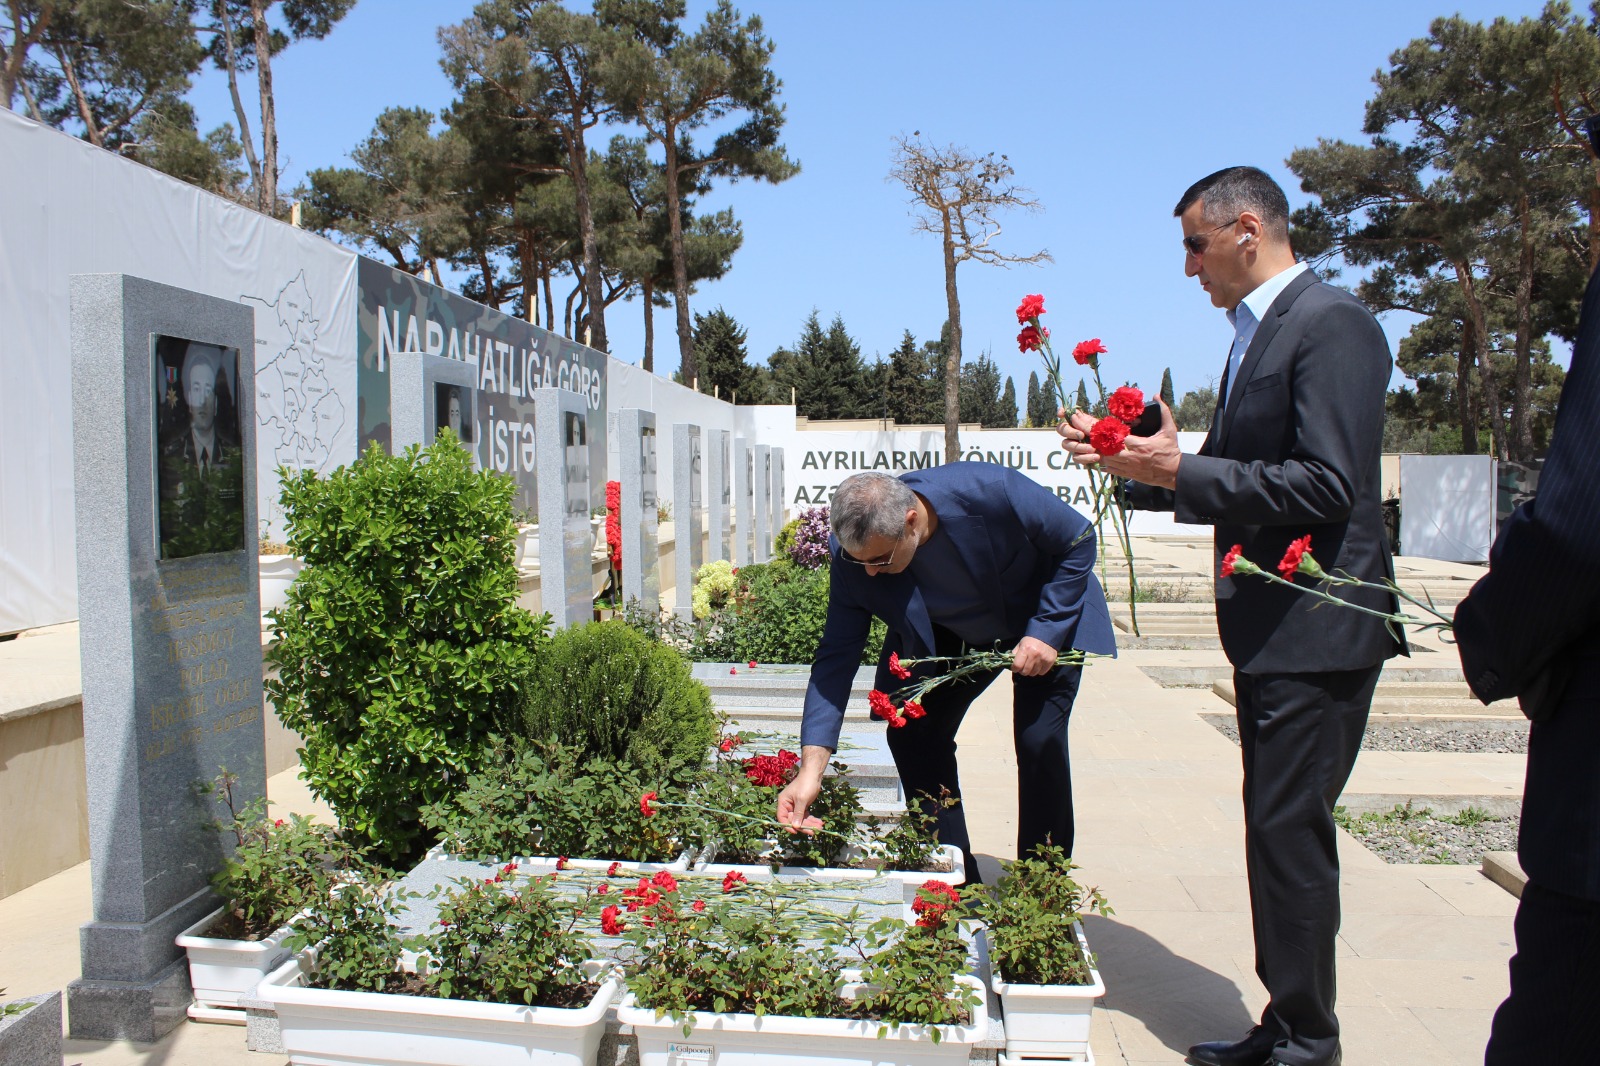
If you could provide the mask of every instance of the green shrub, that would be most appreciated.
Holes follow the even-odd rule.
[[[790,555],[795,543],[797,532],[803,520],[798,516],[785,523],[775,536],[773,553],[775,557],[786,558]]]
[[[764,663],[809,663],[815,659],[826,620],[830,574],[827,568],[812,570],[782,559],[764,565],[741,568],[737,576],[740,586],[734,606],[725,621],[732,650],[730,661],[753,660]],[[874,618],[861,662],[867,664],[877,663],[886,631],[884,623]]]
[[[584,758],[600,758],[635,767],[645,778],[666,777],[703,761],[719,730],[708,689],[693,678],[685,658],[672,648],[650,641],[621,621],[607,621],[569,628],[556,634],[544,648],[526,687],[522,708],[523,733],[531,742],[577,746]]]
[[[396,862],[421,850],[419,808],[440,798],[477,767],[491,732],[515,715],[519,689],[529,673],[549,618],[535,618],[515,604],[519,589],[514,561],[513,482],[487,472],[473,472],[470,454],[450,441],[387,456],[375,444],[356,462],[322,479],[310,470],[280,472],[289,547],[306,562],[283,610],[274,613],[278,641],[269,656],[279,675],[265,685],[281,720],[303,738],[302,771],[312,791],[332,806],[346,831],[369,839],[376,854]]]

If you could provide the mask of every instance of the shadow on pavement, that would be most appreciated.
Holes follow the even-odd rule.
[[[1254,1023],[1233,980],[1171,952],[1165,945],[1138,929],[1114,920],[1091,916],[1085,920],[1085,932],[1106,986],[1103,1006],[1139,1020],[1156,1039],[1181,1055],[1196,1042],[1241,1038]]]

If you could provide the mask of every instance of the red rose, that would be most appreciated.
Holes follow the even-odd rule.
[[[892,652],[888,662],[889,669],[892,675],[901,679],[908,679],[912,676],[912,672],[901,664],[899,657],[898,652]]]
[[[654,876],[651,882],[653,886],[664,891],[675,891],[679,885],[676,879],[668,870],[660,870]]]
[[[1107,350],[1098,337],[1078,343],[1073,349],[1073,358],[1078,365],[1088,365],[1094,361],[1096,356],[1107,353]]]
[[[1041,347],[1042,340],[1040,331],[1032,325],[1026,325],[1017,336],[1017,342],[1021,353],[1037,350]]]
[[[658,793],[653,790],[644,794],[640,800],[640,809],[642,814],[647,817],[654,816],[657,812],[651,805],[651,801],[657,799]]]
[[[729,871],[725,876],[722,885],[722,889],[723,893],[731,893],[736,885],[748,882],[746,876],[737,871]]]
[[[691,908],[694,912],[699,913],[704,912],[706,905],[704,900],[695,900]]]
[[[606,876],[611,877],[619,876],[618,875],[621,868],[620,862],[613,862],[607,869]]]
[[[1028,324],[1030,319],[1034,319],[1045,313],[1043,295],[1026,295],[1016,310],[1018,324]]]
[[[1222,564],[1221,571],[1221,577],[1229,577],[1233,575],[1235,566],[1242,552],[1242,545],[1236,544],[1225,554]]]
[[[1311,541],[1311,536],[1307,535],[1291,542],[1283,558],[1278,565],[1278,571],[1286,579],[1292,580],[1294,573],[1301,569],[1303,557],[1309,552]]]
[[[880,690],[873,689],[869,693],[869,706],[873,716],[888,719],[895,716],[896,712],[891,699],[888,695]]]
[[[620,920],[620,909],[615,905],[608,905],[601,911],[601,929],[604,934],[610,936],[618,936],[627,928]]]
[[[908,700],[903,706],[902,710],[906,718],[911,719],[920,719],[927,713],[922,705],[916,701]]]
[[[800,758],[796,753],[782,748],[778,753],[776,757],[778,764],[785,770],[792,769],[798,767],[800,763]]]
[[[1114,417],[1107,417],[1099,420],[1089,431],[1089,440],[1096,452],[1102,456],[1113,456],[1124,450],[1126,439],[1131,431],[1125,423]]]
[[[1130,424],[1135,422],[1142,416],[1145,405],[1145,399],[1141,390],[1135,387],[1123,386],[1113,391],[1108,400],[1108,407],[1110,414]]]

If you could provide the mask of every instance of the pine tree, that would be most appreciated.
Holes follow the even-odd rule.
[[[694,339],[697,361],[700,368],[699,391],[710,395],[715,390],[723,399],[730,399],[734,393],[749,395],[755,369],[748,364],[747,331],[720,306],[706,315],[696,314],[694,318]]]
[[[1176,404],[1174,389],[1170,367],[1164,369],[1160,393],[1161,400],[1170,408],[1174,408]]]
[[[779,349],[769,360],[774,381],[781,395],[794,389],[797,413],[813,419],[833,419],[863,416],[873,417],[874,399],[866,385],[859,346],[849,335],[840,317],[836,316],[826,331],[822,329],[817,312],[813,311],[802,328],[801,336],[793,350]]]
[[[926,347],[919,348],[912,333],[906,330],[899,346],[892,352],[888,363],[887,406],[889,416],[901,424],[923,425],[940,423],[942,419],[943,398],[942,369]]]
[[[960,419],[964,424],[976,422],[987,428],[1007,427],[1000,398],[1001,381],[998,367],[986,351],[978,359],[963,366],[961,370]],[[1009,426],[1014,428],[1016,420],[1015,398],[1013,386]]]
[[[1028,400],[1028,421],[1036,429],[1055,425],[1057,402],[1049,386],[1040,383],[1036,373],[1030,372]]]
[[[995,410],[998,428],[1016,428],[1018,424],[1018,412],[1016,400],[1016,392],[1013,379],[1007,375],[998,405]]]
[[[1092,411],[1084,381],[1080,377],[1075,404],[1076,409],[1088,412]]]

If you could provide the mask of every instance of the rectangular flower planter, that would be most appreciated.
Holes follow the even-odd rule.
[[[630,992],[617,1007],[618,1022],[633,1026],[638,1046],[640,1066],[838,1066],[965,1066],[976,1043],[988,1034],[988,1018],[980,981],[964,976],[957,979],[979,993],[978,1001],[966,1026],[941,1026],[941,1042],[934,1044],[929,1025],[903,1024],[879,1038],[884,1023],[869,1020],[808,1018],[774,1015],[694,1013],[690,1034],[685,1037],[682,1023],[639,1006]],[[846,997],[856,993],[862,986],[856,983],[844,987]]]
[[[677,873],[687,871],[691,865],[691,853],[686,850],[671,862],[662,863],[592,858],[569,857],[566,868],[604,872],[614,863],[619,863],[624,870],[636,871],[641,875],[650,875],[661,870]],[[443,844],[437,844],[424,855],[423,861],[436,861],[445,860],[493,865],[516,863],[519,869],[523,867],[554,870],[559,860],[552,856],[524,856],[509,858],[470,859],[451,851]]]
[[[991,987],[1001,1000],[1007,1052],[1013,1055],[1084,1057],[1088,1055],[1092,1012],[1095,1000],[1105,994],[1105,986],[1097,967],[1090,967],[1092,983],[1084,985],[1044,985],[1008,983],[1002,979],[998,965],[993,965]],[[1086,958],[1091,958],[1080,921],[1074,928],[1079,946]]]
[[[239,1008],[239,998],[257,986],[264,976],[288,960],[291,953],[282,945],[292,931],[287,925],[260,941],[246,941],[209,937],[202,935],[224,912],[219,908],[175,937],[176,944],[187,952],[195,1002],[207,1007]]]
[[[595,1062],[610,1005],[622,987],[619,976],[606,975],[596,996],[583,1008],[530,1007],[367,992],[338,991],[305,987],[306,976],[315,963],[305,954],[282,965],[260,983],[257,994],[277,1011],[283,1047],[292,1066],[591,1066]]]
[[[935,853],[935,861],[950,865],[948,871],[940,872],[847,868],[783,866],[774,871],[768,865],[696,863],[692,872],[720,876],[735,870],[751,879],[775,876],[782,878],[800,878],[816,880],[869,880],[878,877],[901,882],[904,902],[908,905],[916,900],[919,887],[928,880],[940,880],[952,885],[960,885],[966,881],[964,857],[959,848],[944,844]],[[859,856],[859,850],[852,846],[844,853],[847,861]]]

